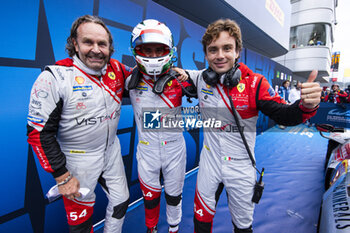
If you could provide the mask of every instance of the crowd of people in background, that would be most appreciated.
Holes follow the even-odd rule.
[[[298,100],[300,99],[300,94],[302,93],[300,92],[301,86],[301,82],[299,81],[294,81],[292,85],[291,86],[291,82],[289,80],[285,80],[279,89],[279,95],[288,103],[292,104]]]
[[[343,90],[341,90],[338,84],[333,84],[330,88],[326,86],[324,86],[322,91],[321,98],[321,102],[327,102],[339,104],[348,103],[350,103],[350,85],[349,85]],[[279,95],[288,103],[293,104],[296,100],[300,99],[300,87],[301,83],[298,81],[293,81],[293,85],[289,80],[285,80],[279,89]]]
[[[321,98],[321,102],[329,102],[338,104],[349,103],[350,103],[350,86],[349,84],[345,90],[341,90],[337,84],[333,84],[331,87],[331,88],[324,86],[326,87],[323,87]]]

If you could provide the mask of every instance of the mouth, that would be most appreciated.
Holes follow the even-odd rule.
[[[219,63],[214,63],[216,67],[221,68],[225,67],[226,63],[227,62],[221,62]]]
[[[92,57],[88,57],[89,61],[92,62],[98,62],[99,63],[104,61],[104,59],[100,58]]]
[[[91,55],[87,55],[87,57],[91,63],[92,62],[95,63],[99,63],[104,62],[105,58],[103,55],[93,55],[89,54]]]

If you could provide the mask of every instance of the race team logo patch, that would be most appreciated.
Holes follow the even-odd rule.
[[[213,95],[213,91],[202,88],[201,91],[201,92],[205,94],[213,96],[211,95]]]
[[[114,72],[109,72],[108,75],[109,78],[113,80],[115,80],[116,76],[115,76]]]
[[[245,84],[241,83],[240,82],[237,86],[237,90],[241,93],[245,90]]]
[[[76,76],[75,79],[78,84],[82,84],[86,81],[85,80],[84,78],[80,76]]]
[[[80,91],[88,91],[93,90],[93,87],[91,86],[73,86],[73,92]]]

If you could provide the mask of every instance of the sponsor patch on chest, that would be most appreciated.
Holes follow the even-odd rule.
[[[89,91],[93,90],[93,87],[91,85],[88,85],[84,86],[73,86],[73,92],[80,91]]]
[[[142,91],[148,91],[148,87],[146,86],[142,86],[138,85],[137,87],[136,85],[136,89]]]
[[[213,91],[212,90],[208,90],[208,89],[203,88],[202,87],[201,92],[205,94],[213,96],[211,95],[213,95]]]

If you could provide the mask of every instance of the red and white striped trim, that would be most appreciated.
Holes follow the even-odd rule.
[[[72,199],[74,200],[70,200],[80,205],[90,206],[94,206],[95,202],[95,201],[88,202],[80,201],[76,200],[78,199]]]
[[[104,85],[100,84],[97,80],[98,79],[88,74],[81,69],[77,66],[73,64],[73,66],[77,68],[80,71],[92,81],[98,86],[101,88],[103,88],[118,104],[121,102],[119,98],[120,97],[118,97],[112,93],[112,91]]]
[[[214,215],[215,215],[216,211],[211,209],[203,200],[198,191],[199,190],[196,190],[196,194],[198,198],[198,199],[201,203],[202,205],[206,210],[209,214]]]
[[[158,96],[167,104],[169,108],[173,108],[175,107],[173,103],[167,98],[169,97],[166,97],[162,92],[162,94]],[[143,79],[152,89],[153,87],[152,83],[147,80],[144,78]]]
[[[218,92],[220,95],[226,106],[233,115],[233,113],[231,107],[229,103],[227,103],[227,101],[221,91],[219,87],[219,85],[216,86],[216,87],[218,91]],[[225,92],[223,91],[225,90],[221,90],[225,93],[225,97],[226,96],[229,98]],[[224,87],[222,86],[220,85],[220,87]]]
[[[142,185],[146,187],[148,189],[155,192],[161,192],[161,189],[152,187],[146,184],[140,177],[139,175],[139,180],[141,184],[142,182]]]

